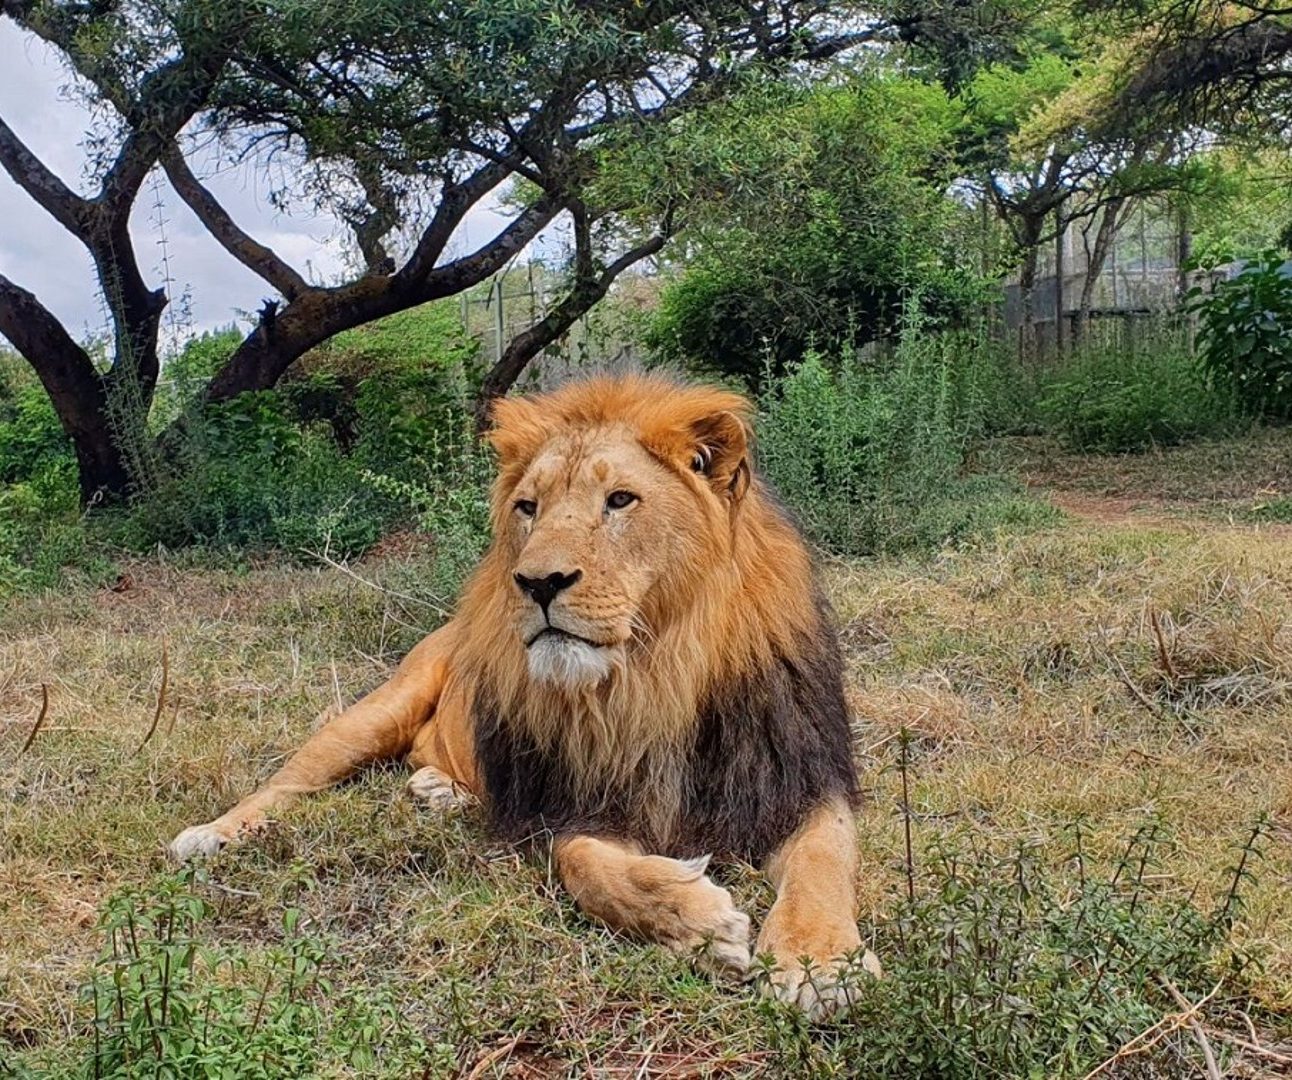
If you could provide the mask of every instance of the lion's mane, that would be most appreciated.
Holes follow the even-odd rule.
[[[757,861],[775,849],[812,809],[831,797],[856,798],[856,777],[833,618],[814,581],[809,556],[796,530],[751,468],[746,454],[749,404],[736,394],[643,376],[582,381],[541,397],[498,402],[492,438],[500,459],[494,494],[495,540],[465,591],[460,611],[465,632],[457,654],[470,694],[476,751],[491,815],[501,832],[513,838],[577,831],[635,839],[662,854],[687,856],[713,852]],[[555,436],[621,424],[695,492],[695,520],[688,522],[689,570],[668,592],[649,596],[640,633],[608,678],[593,688],[575,689],[531,680],[523,646],[505,627],[515,554],[501,539],[513,489],[538,451]],[[702,476],[685,465],[698,451],[715,464]]]

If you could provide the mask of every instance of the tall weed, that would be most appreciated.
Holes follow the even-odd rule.
[[[1038,410],[1044,429],[1074,449],[1114,452],[1142,450],[1154,445],[1167,445],[1233,428],[1236,415],[1233,396],[1223,387],[1210,382],[1201,360],[1191,347],[1185,325],[1162,322],[1145,327],[1095,326],[1075,348],[1070,358],[1045,378]]]
[[[984,335],[975,333],[926,333],[919,325],[910,325],[890,355],[846,351],[832,357],[815,350],[781,376],[770,375],[759,405],[759,458],[762,469],[814,539],[842,553],[865,554],[932,547],[1002,525],[1024,525],[1049,519],[1051,512],[1004,479],[966,475],[970,448],[997,423],[993,390],[1001,380],[998,352]]]

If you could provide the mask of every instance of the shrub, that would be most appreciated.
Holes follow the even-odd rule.
[[[246,394],[212,409],[202,421],[191,424],[178,457],[176,473],[136,499],[128,509],[107,519],[107,531],[115,542],[134,550],[195,544],[252,548],[282,548],[293,553],[327,548],[340,556],[365,550],[379,538],[392,516],[393,504],[363,479],[361,466],[342,454],[328,430],[317,427],[301,427],[294,423],[280,394],[268,391]]]
[[[1070,359],[1045,380],[1038,409],[1044,428],[1075,449],[1113,452],[1141,450],[1154,445],[1171,444],[1222,430],[1231,424],[1235,412],[1225,387],[1210,385],[1203,363],[1189,347],[1183,327],[1160,324],[1139,333],[1120,333],[1114,328],[1104,328],[1076,347]]]
[[[1198,314],[1202,336],[1202,357],[1212,385],[1232,395],[1250,416],[1282,420],[1292,419],[1292,277],[1281,254],[1268,251],[1250,262],[1235,278],[1218,281],[1209,295],[1195,289],[1191,294],[1192,310]]]
[[[0,395],[0,484],[26,480],[49,468],[56,468],[74,461],[71,444],[63,430],[47,394],[36,384],[16,387],[11,398]]]
[[[150,417],[150,426],[155,430],[162,430],[193,404],[198,394],[229,358],[245,337],[236,327],[230,326],[190,338],[176,355],[166,359],[159,379]]]
[[[983,335],[962,333],[930,334],[910,323],[893,353],[866,358],[850,350],[832,359],[814,350],[780,377],[770,376],[768,390],[760,397],[759,459],[765,473],[814,539],[840,552],[862,554],[931,547],[1005,524],[1031,524],[1053,518],[1053,512],[1027,498],[1005,479],[963,476],[970,445],[987,430],[989,395],[998,378],[996,352]]]
[[[661,185],[691,168],[690,187],[712,193],[712,200],[694,200],[689,256],[684,271],[666,285],[645,342],[658,357],[705,372],[736,376],[756,390],[767,366],[776,375],[812,348],[844,342],[857,347],[893,331],[914,297],[925,315],[956,319],[983,299],[977,275],[953,238],[962,221],[961,206],[946,194],[957,173],[952,147],[957,111],[942,89],[912,79],[865,70],[841,84],[785,95],[754,92],[701,121],[675,128],[676,144],[657,151],[668,168]],[[642,162],[640,183],[652,176],[652,165]]]
[[[453,305],[429,305],[339,336],[305,357],[276,390],[244,394],[188,419],[174,474],[138,496],[131,507],[111,518],[109,532],[115,542],[134,550],[195,544],[245,548],[279,548],[294,553],[325,550],[338,557],[362,552],[392,528],[411,523],[447,530],[443,550],[474,550],[464,533],[476,519],[461,506],[483,496],[477,449],[469,425],[476,343],[464,336]],[[239,340],[235,331],[195,339],[167,369],[205,374],[219,365]],[[460,577],[456,564],[443,572],[446,582]]]

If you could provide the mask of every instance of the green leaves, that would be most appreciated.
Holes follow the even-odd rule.
[[[1190,309],[1198,317],[1202,340],[1202,358],[1213,386],[1232,394],[1250,416],[1280,420],[1292,419],[1292,277],[1282,253],[1269,250],[1246,265],[1235,277],[1216,281],[1210,294],[1197,287],[1190,294]]]

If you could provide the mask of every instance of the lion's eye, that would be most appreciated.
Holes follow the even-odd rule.
[[[536,514],[537,508],[537,504],[532,500],[521,499],[516,501],[514,505],[515,510],[523,516],[527,518],[532,518]]]
[[[619,510],[627,507],[638,500],[638,496],[625,490],[617,490],[610,493],[606,500],[606,508],[613,510]]]

